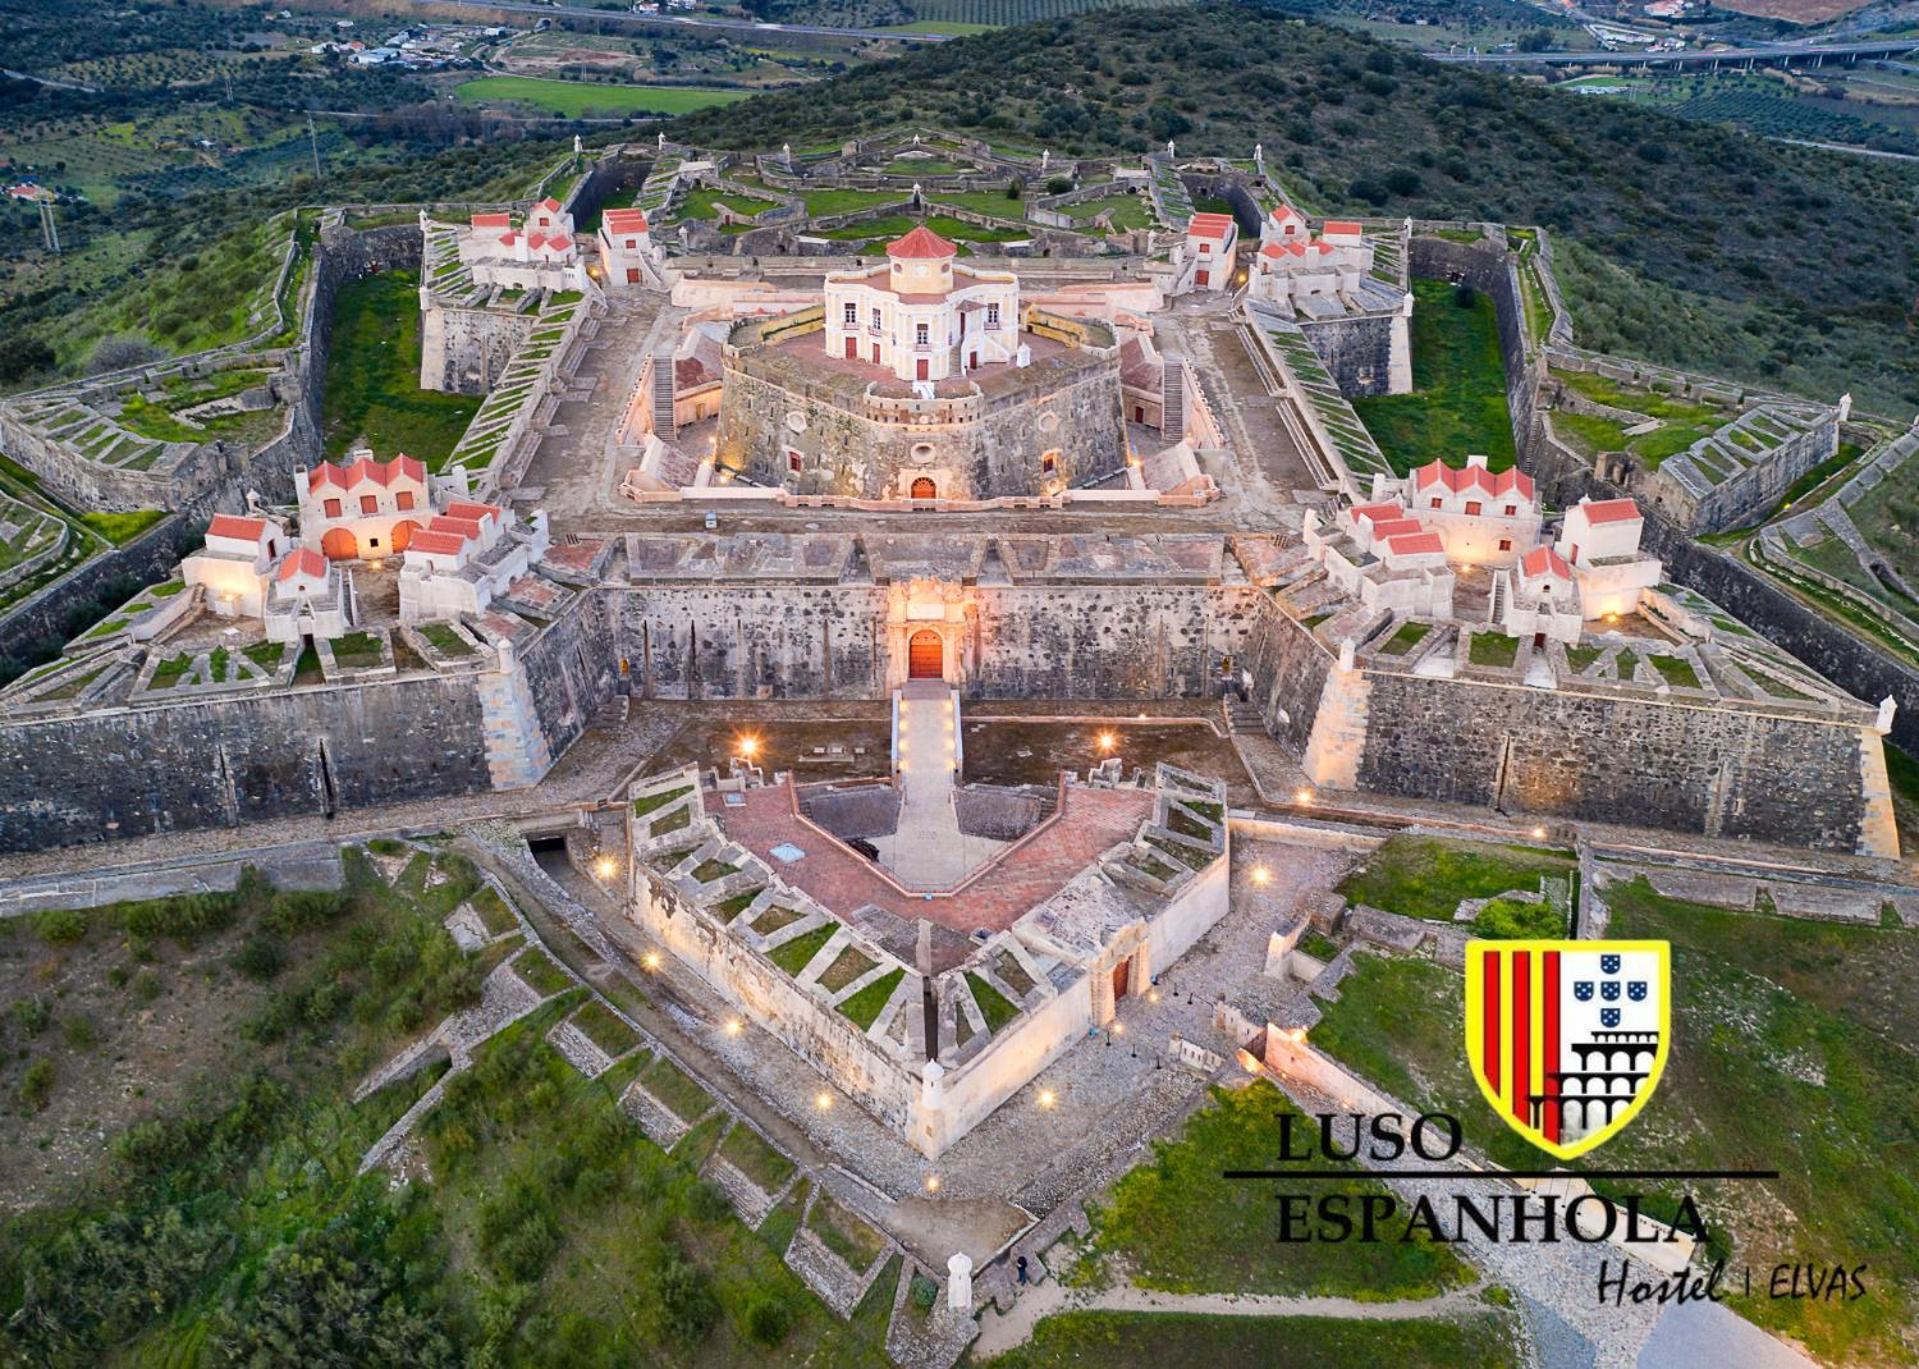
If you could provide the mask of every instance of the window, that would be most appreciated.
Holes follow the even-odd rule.
[[[1430,501],[1430,508],[1436,510],[1442,508],[1442,499],[1439,497],[1433,497]]]
[[[363,495],[360,499],[360,512],[364,515],[371,515],[378,512],[378,500],[376,495]]]
[[[414,507],[414,497],[411,491],[401,491],[396,493],[396,507],[402,511],[411,511]]]
[[[1468,516],[1479,516],[1482,511],[1482,505],[1480,501],[1468,501],[1466,505],[1465,511]]]
[[[1059,452],[1055,449],[1042,454],[1042,472],[1049,474],[1056,472],[1058,463]]]
[[[1577,543],[1571,547],[1571,554],[1569,559],[1576,564],[1579,560],[1580,556],[1580,549]]]
[[[1208,242],[1200,242],[1199,247],[1200,256],[1211,256],[1211,244]]]
[[[848,301],[844,306],[843,321],[845,326],[852,327],[857,326],[857,303]]]
[[[625,240],[625,247],[628,249],[632,249],[636,248],[637,244],[636,240],[630,238]]]
[[[1516,516],[1516,505],[1509,504],[1504,507],[1504,515],[1508,517]]]
[[[331,518],[341,517],[342,511],[342,501],[336,498],[325,499],[323,506],[324,516]]]
[[[882,314],[880,308],[873,308],[871,312],[870,323],[872,330],[877,331],[881,329],[882,325]]]
[[[915,325],[915,346],[922,348],[928,347],[930,341],[929,332],[929,324],[922,322]]]
[[[796,449],[788,448],[787,456],[789,472],[797,474],[802,472],[804,460],[802,453]]]
[[[1000,324],[1000,305],[997,301],[986,304],[986,327],[991,328],[997,328]]]
[[[1500,539],[1498,546],[1498,550],[1502,552],[1508,552],[1512,550],[1512,541],[1509,539]]]

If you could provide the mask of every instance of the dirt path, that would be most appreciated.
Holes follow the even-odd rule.
[[[1099,1290],[1066,1289],[1055,1279],[1024,1291],[1010,1314],[1001,1315],[989,1309],[981,1319],[982,1331],[972,1350],[976,1358],[988,1359],[1028,1342],[1039,1319],[1064,1312],[1085,1310],[1178,1313],[1233,1316],[1306,1316],[1356,1320],[1402,1320],[1438,1317],[1474,1310],[1483,1280],[1429,1299],[1374,1302],[1341,1297],[1164,1293],[1126,1284]]]

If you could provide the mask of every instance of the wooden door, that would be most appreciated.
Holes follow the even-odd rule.
[[[938,634],[931,631],[921,631],[912,637],[909,644],[909,679],[943,679],[943,644]]]
[[[1130,957],[1119,962],[1114,968],[1112,976],[1112,986],[1115,1003],[1126,996],[1129,990],[1130,970]]]

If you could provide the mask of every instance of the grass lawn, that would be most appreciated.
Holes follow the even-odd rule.
[[[904,969],[896,967],[849,997],[839,1005],[839,1011],[864,1030],[871,1027],[892,996],[904,975]]]
[[[975,972],[967,971],[966,978],[975,1001],[984,1019],[989,1034],[994,1034],[1020,1014],[1020,1008],[1010,1001],[989,982]]]
[[[1154,222],[1150,199],[1143,195],[1121,193],[1067,205],[1063,211],[1078,223],[1088,223],[1103,212],[1112,211],[1110,223],[1115,231],[1126,231],[1147,228]]]
[[[684,1122],[693,1123],[713,1105],[713,1099],[704,1088],[681,1070],[670,1060],[662,1056],[639,1078],[642,1086]]]
[[[837,924],[830,922],[776,947],[769,952],[770,959],[789,975],[798,976],[837,930]]]
[[[1154,1158],[1125,1174],[1092,1216],[1091,1257],[1123,1259],[1138,1286],[1180,1293],[1253,1293],[1346,1296],[1369,1301],[1429,1297],[1473,1279],[1470,1269],[1443,1246],[1426,1240],[1297,1244],[1277,1242],[1277,1208],[1264,1181],[1223,1181],[1222,1169],[1271,1169],[1278,1140],[1279,1115],[1297,1111],[1279,1090],[1261,1079],[1236,1090],[1213,1089],[1213,1104],[1192,1115],[1177,1141],[1155,1141]],[[1351,1183],[1313,1184],[1314,1191],[1359,1194],[1385,1192],[1377,1182],[1356,1178]]]
[[[688,191],[681,201],[677,216],[682,219],[711,220],[717,217],[716,206],[723,206],[738,214],[756,217],[774,206],[776,202],[724,191],[701,188]]]
[[[1485,454],[1494,472],[1512,466],[1515,456],[1494,305],[1490,297],[1474,291],[1470,307],[1461,307],[1456,287],[1441,281],[1414,280],[1415,303],[1411,333],[1414,392],[1406,395],[1355,398],[1352,406],[1399,475],[1437,458],[1459,466],[1467,454]]]
[[[610,1057],[620,1057],[639,1043],[638,1034],[597,999],[590,999],[569,1021]]]
[[[865,1271],[885,1248],[884,1239],[867,1223],[850,1212],[822,1190],[806,1220],[807,1227],[831,1250],[856,1272]]]
[[[1498,632],[1474,632],[1468,646],[1469,663],[1478,666],[1500,668],[1512,666],[1516,660],[1518,645],[1517,639]]]
[[[952,192],[930,192],[926,198],[937,204],[949,204],[987,215],[1017,220],[1024,217],[1024,203],[1022,198],[1010,198],[1002,191],[956,191]]]
[[[456,88],[461,102],[469,104],[521,103],[567,117],[581,117],[596,111],[613,117],[643,113],[676,115],[749,98],[751,91],[635,85],[613,85],[509,76],[488,76],[465,82]]]
[[[1397,834],[1387,840],[1337,886],[1337,891],[1352,901],[1411,917],[1450,922],[1461,899],[1491,897],[1514,890],[1537,891],[1542,876],[1565,877],[1574,871],[1574,860],[1562,853],[1523,847]]]
[[[526,984],[544,998],[566,991],[573,987],[573,982],[552,960],[544,951],[537,947],[529,947],[513,963],[513,970]]]
[[[827,189],[808,192],[801,197],[806,213],[811,217],[829,216],[853,212],[879,205],[899,203],[907,199],[906,191],[871,191],[851,189]]]
[[[483,398],[422,390],[418,382],[421,357],[418,272],[390,270],[342,285],[335,296],[332,342],[327,362],[323,425],[325,456],[338,460],[359,438],[367,441],[382,460],[404,451],[437,471],[461,439]]]
[[[147,509],[124,513],[88,512],[81,515],[82,521],[90,528],[99,533],[117,546],[126,544],[167,515],[165,510]]]
[[[740,1123],[729,1133],[719,1148],[719,1153],[769,1195],[776,1193],[794,1173],[795,1164],[783,1154],[775,1149],[750,1128]]]
[[[996,1369],[1034,1369],[1063,1365],[1098,1365],[1113,1369],[1214,1369],[1221,1365],[1285,1365],[1289,1369],[1340,1369],[1363,1364],[1419,1366],[1423,1369],[1499,1369],[1521,1363],[1503,1319],[1491,1312],[1453,1322],[1436,1320],[1358,1321],[1295,1317],[1212,1316],[1198,1314],[1079,1311],[1042,1318],[1030,1342],[989,1362]]]

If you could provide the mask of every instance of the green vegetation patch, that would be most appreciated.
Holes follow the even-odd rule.
[[[1485,454],[1490,470],[1501,471],[1513,465],[1515,453],[1495,309],[1490,296],[1440,281],[1415,280],[1412,325],[1413,392],[1406,395],[1359,397],[1350,402],[1396,473],[1402,475],[1437,458],[1457,466],[1466,454]]]
[[[1496,898],[1487,903],[1473,921],[1472,930],[1477,937],[1494,940],[1508,940],[1562,938],[1569,934],[1566,918],[1548,901],[1532,902],[1514,899]]]
[[[877,962],[855,947],[849,946],[841,951],[834,961],[819,977],[818,982],[830,992],[837,993],[872,969]]]
[[[639,1044],[639,1035],[598,999],[590,999],[569,1020],[573,1026],[583,1033],[610,1057],[619,1057]]]
[[[840,1012],[851,1020],[864,1031],[871,1028],[905,974],[904,968],[896,967],[865,986],[838,1005]]]
[[[774,948],[768,953],[773,962],[789,975],[797,977],[838,929],[838,923],[829,922],[824,925],[802,934]]]
[[[886,1248],[884,1237],[822,1190],[806,1219],[806,1226],[837,1256],[856,1272],[864,1272]]]
[[[1244,1293],[1343,1296],[1369,1301],[1432,1297],[1474,1279],[1471,1270],[1442,1244],[1427,1240],[1293,1244],[1274,1241],[1275,1205],[1250,1198],[1243,1184],[1221,1182],[1221,1170],[1271,1168],[1282,1115],[1302,1116],[1277,1088],[1261,1079],[1236,1090],[1212,1089],[1213,1104],[1191,1115],[1178,1139],[1155,1141],[1153,1160],[1130,1171],[1115,1184],[1106,1203],[1093,1210],[1092,1259],[1122,1261],[1138,1286],[1177,1293]],[[1340,1193],[1355,1197],[1386,1192],[1379,1183],[1358,1177],[1314,1186],[1316,1194]]]
[[[518,103],[572,119],[596,114],[609,117],[643,114],[679,115],[748,98],[751,91],[639,85],[618,85],[510,76],[486,76],[462,83],[455,90],[461,102],[471,104]]]
[[[692,1124],[712,1108],[714,1101],[709,1092],[666,1057],[660,1055],[638,1079],[642,1087],[684,1122]]]
[[[736,894],[709,906],[711,910],[724,923],[730,924],[735,918],[754,902],[763,890],[763,885]]]
[[[693,791],[693,785],[683,785],[675,788],[644,796],[633,800],[632,811],[635,817],[644,816]]]
[[[1407,654],[1430,633],[1432,625],[1424,622],[1408,621],[1400,625],[1397,629],[1379,648],[1380,654],[1395,656]]]
[[[512,911],[499,892],[490,885],[484,885],[470,898],[471,905],[490,936],[499,936],[516,929],[518,923]]]
[[[1692,689],[1701,689],[1701,681],[1693,666],[1684,658],[1662,655],[1650,655],[1647,660],[1670,686]]]
[[[167,516],[166,510],[148,509],[122,513],[92,511],[82,514],[81,519],[90,528],[117,546],[124,545]]]
[[[512,963],[513,971],[531,988],[543,998],[558,994],[574,987],[572,979],[540,948],[529,946]]]
[[[1473,633],[1470,639],[1468,651],[1470,663],[1477,666],[1500,668],[1511,667],[1516,660],[1519,643],[1516,638],[1501,633],[1480,631]]]
[[[1517,889],[1535,890],[1543,876],[1562,877],[1575,868],[1571,857],[1561,852],[1423,836],[1394,835],[1367,857],[1365,862],[1336,887],[1349,901],[1412,917],[1450,923],[1461,899],[1488,898]]]
[[[1491,1312],[1456,1319],[1372,1321],[1158,1312],[1075,1311],[1041,1318],[1030,1342],[990,1362],[998,1369],[1039,1369],[1043,1366],[1095,1364],[1116,1369],[1203,1369],[1224,1364],[1285,1365],[1289,1369],[1344,1369],[1362,1363],[1417,1365],[1424,1369],[1507,1369],[1522,1363],[1508,1325]]]
[[[420,387],[421,348],[418,271],[384,271],[342,284],[335,294],[332,340],[327,357],[323,424],[325,457],[337,460],[357,441],[365,441],[383,460],[402,451],[421,460],[437,472],[458,443],[481,404],[481,397],[427,391]]]
[[[974,1000],[982,1015],[989,1035],[996,1034],[1019,1015],[1021,1008],[1009,1000],[985,978],[973,971],[967,971],[966,980],[972,992]]]
[[[775,1195],[791,1179],[796,1170],[794,1163],[766,1141],[753,1129],[742,1123],[736,1125],[722,1141],[718,1153],[766,1193]]]

